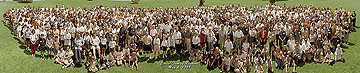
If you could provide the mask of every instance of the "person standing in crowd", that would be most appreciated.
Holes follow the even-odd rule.
[[[102,35],[100,39],[100,43],[101,53],[104,57],[105,56],[106,48],[107,50],[107,45],[108,41],[105,34],[102,34]],[[101,35],[101,34],[100,33],[100,35]]]
[[[144,39],[143,37],[144,45],[144,50],[146,54],[145,57],[148,57],[151,59],[151,54],[150,53],[152,49],[151,46],[153,39],[151,36],[152,35],[146,34],[145,35]],[[149,56],[147,56],[147,55],[148,55]]]
[[[179,28],[175,28],[174,36],[175,40],[175,41],[176,55],[179,56],[180,56],[182,45],[181,47],[182,40],[182,36],[181,32]]]
[[[279,41],[279,45],[282,50],[285,48],[284,44],[285,46],[286,33],[287,32],[285,32],[283,27],[282,26],[279,34],[278,33],[279,37],[277,38],[281,39]]]
[[[45,34],[41,34],[39,41],[39,46],[40,44],[39,49],[41,54],[41,58],[39,59],[44,60],[44,53],[47,48],[46,47],[46,39],[44,35]]]
[[[242,39],[244,35],[241,29],[239,28],[241,27],[238,27],[234,34],[236,44],[235,42],[235,46],[237,46],[234,48],[238,49],[243,50],[242,45],[243,42]]]
[[[199,45],[200,41],[200,39],[196,32],[193,32],[194,36],[193,34],[192,41],[192,50],[193,50],[192,54],[193,54],[199,50],[200,49]],[[193,30],[194,30],[194,29],[193,28]]]
[[[163,55],[162,59],[163,58],[167,57],[167,53],[168,43],[168,38],[167,40],[168,35],[166,31],[163,32],[165,33],[161,35],[163,35],[163,39],[161,43],[162,48],[163,52],[162,56]]]
[[[71,35],[69,31],[70,30],[66,30],[66,34],[64,35],[64,39],[65,43],[64,41],[64,47],[70,46],[71,49]]]
[[[55,56],[55,51],[54,53],[53,51],[57,49],[54,49],[53,45],[55,44],[53,43],[55,38],[54,39],[52,34],[48,34],[48,36],[46,38],[46,46],[47,50],[46,48],[48,54],[47,55],[46,60],[47,58],[51,58],[50,55],[52,51],[53,52],[54,54]],[[50,33],[50,32],[49,31],[49,33]]]
[[[261,27],[261,30],[260,30],[258,38],[259,38],[260,46],[261,49],[265,49],[266,48],[265,46],[267,43],[267,39],[268,41],[267,36],[268,38],[268,33],[266,29],[265,28],[267,27]]]
[[[37,47],[37,40],[38,42],[37,35],[35,33],[34,29],[32,32],[32,35],[30,36],[31,44],[31,50],[32,56],[35,56],[35,51]]]
[[[200,39],[200,49],[201,51],[204,50],[206,42],[206,40],[205,29],[203,28],[201,28],[199,37]]]
[[[175,45],[176,41],[174,33],[174,29],[171,29],[169,34],[168,37],[168,42],[169,44],[168,45],[170,49],[170,57],[172,57],[174,53],[175,47],[176,49]]]
[[[161,46],[160,40],[158,36],[160,34],[156,34],[153,41],[154,47],[154,58],[160,58],[160,44]],[[156,53],[157,53],[157,54],[156,55]]]
[[[109,53],[113,53],[114,57],[115,56],[115,52],[117,48],[116,46],[117,44],[115,40],[115,37],[110,37],[111,39],[109,42],[109,46],[108,44],[109,48]]]
[[[84,44],[84,39],[79,35],[81,34],[77,34],[76,38],[75,39],[75,45],[76,43],[75,51],[74,55],[75,53],[75,63],[79,65],[83,64],[81,63],[82,59],[82,54],[83,48],[82,48]]]
[[[190,31],[189,27],[186,27],[186,30],[184,36],[185,34],[185,41],[186,45],[185,45],[187,49],[188,53],[190,53],[191,47],[191,43],[192,45],[191,40],[193,35],[192,34],[191,29]]]
[[[217,40],[213,31],[211,30],[213,29],[208,29],[207,36],[206,41],[207,39],[206,43],[207,41],[206,47],[207,45],[207,49],[205,50],[209,51],[210,49],[214,49],[214,43],[218,41]]]
[[[224,25],[221,25],[221,27],[219,31],[217,32],[219,32],[218,36],[219,34],[219,38],[220,44],[219,42],[220,46],[220,50],[221,48],[223,51],[224,47],[223,49],[224,46],[224,43],[226,39],[226,33],[227,33],[224,27]]]

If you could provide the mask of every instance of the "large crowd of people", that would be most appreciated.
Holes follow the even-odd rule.
[[[280,5],[250,6],[233,4],[228,6],[223,5],[219,6],[179,8],[148,8],[126,7],[115,6],[111,7],[100,5],[92,8],[68,7],[63,5],[52,7],[35,7],[27,6],[20,8],[13,8],[5,12],[3,16],[5,24],[19,39],[23,39],[27,50],[34,56],[36,51],[40,51],[41,56],[40,60],[49,59],[53,59],[55,63],[63,65],[63,68],[79,65],[84,65],[90,72],[94,72],[114,66],[129,66],[131,70],[139,68],[138,62],[139,58],[152,59],[162,59],[185,55],[190,62],[198,62],[202,65],[207,65],[207,68],[211,70],[218,68],[223,72],[227,72],[232,71],[237,73],[254,71],[256,73],[273,72],[274,68],[287,71],[289,68],[293,68],[293,72],[296,72],[296,64],[307,61],[318,63],[322,63],[331,64],[337,61],[345,61],[342,57],[343,53],[341,45],[349,43],[349,32],[354,31],[356,16],[355,11],[346,10],[341,7],[333,10],[328,7],[314,7],[312,4],[308,5],[296,5],[292,6]],[[255,67],[254,70],[250,70],[251,65]],[[82,63],[85,58],[86,62]],[[264,63],[266,67],[263,67]]]

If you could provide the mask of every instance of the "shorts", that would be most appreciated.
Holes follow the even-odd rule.
[[[44,51],[47,50],[47,47],[43,46],[40,46],[39,49],[40,51]]]
[[[51,48],[54,50],[51,50],[55,53],[57,53],[58,49],[56,48]]]
[[[198,44],[193,44],[191,45],[193,49],[199,49],[199,48]]]
[[[25,41],[30,41],[30,38],[26,38]]]
[[[144,51],[151,51],[151,45],[144,45]]]
[[[105,48],[106,50],[106,45],[101,44],[100,47],[101,48]]]
[[[154,51],[160,51],[160,46],[158,45],[154,45]]]
[[[162,49],[163,51],[167,51],[167,49],[168,47],[163,46]]]
[[[266,45],[267,42],[265,41],[259,43],[262,45]]]
[[[48,47],[47,46],[47,51],[52,51],[53,49],[54,48]]]
[[[116,50],[113,48],[108,49],[112,52],[114,52]]]
[[[180,53],[181,49],[181,45],[180,44],[176,44],[176,48],[175,46],[176,50],[177,51],[175,52]]]

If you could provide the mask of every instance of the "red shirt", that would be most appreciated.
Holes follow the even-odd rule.
[[[263,41],[267,40],[267,34],[268,36],[267,31],[261,30],[259,34],[259,36],[260,40],[264,40]]]

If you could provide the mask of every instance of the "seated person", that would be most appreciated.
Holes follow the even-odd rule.
[[[60,48],[55,56],[54,61],[55,59],[55,63],[63,65],[63,57],[65,52],[64,52],[63,48]]]
[[[118,66],[121,66],[123,63],[123,59],[124,61],[123,56],[124,55],[121,49],[119,48],[121,47],[118,47],[116,52],[115,53],[116,62]]]
[[[196,50],[190,50],[190,54],[189,59],[190,63],[191,61],[195,61],[196,60],[194,51]]]
[[[208,54],[206,50],[207,49],[204,49],[201,54],[202,57],[201,60],[200,60],[203,65],[206,65],[207,64],[206,60],[207,62],[208,56],[207,54]]]
[[[230,63],[231,65],[229,53],[226,53],[225,59],[224,57],[223,59],[221,71],[224,71],[229,72],[230,70]]]
[[[267,55],[267,62],[266,60],[267,65],[266,63],[267,68],[267,72],[269,73],[273,73],[274,71],[272,67],[272,57],[271,59],[269,55]]]
[[[100,58],[98,60],[98,66],[99,70],[103,69],[107,68],[106,67],[104,60],[105,62],[104,57],[101,52],[100,54],[98,54],[100,55]]]
[[[106,65],[109,67],[111,67],[115,65],[116,60],[115,60],[112,52],[110,52],[108,58],[107,56],[107,60]]]
[[[327,49],[326,56],[324,58],[324,62],[330,64],[332,63],[334,59],[333,54],[330,49]]]
[[[335,58],[335,62],[339,60],[343,61],[343,57],[342,56],[343,52],[341,46],[340,48],[340,44],[338,44],[336,49],[335,54],[336,55]]]
[[[75,66],[74,65],[72,57],[74,54],[70,48],[70,46],[67,46],[67,48],[65,52],[64,50],[65,53],[63,58],[63,62],[64,64],[62,68],[64,69],[65,68],[70,66],[71,65]]]
[[[196,52],[196,61],[200,61],[202,57],[201,52],[202,51],[198,50]]]
[[[97,67],[96,66],[96,62],[95,58],[92,54],[92,52],[89,52],[89,57],[88,55],[86,65],[88,68],[89,72],[94,72],[98,71]]]
[[[320,49],[317,49],[314,54],[314,62],[317,63],[321,63],[322,61],[322,59]]]
[[[207,69],[213,70],[215,68],[214,64],[214,60],[215,56],[214,57],[213,49],[211,49],[209,55],[209,59],[207,63],[208,63],[207,66],[208,64]]]
[[[257,62],[256,60],[255,73],[264,73],[264,71],[261,63],[259,59]]]

